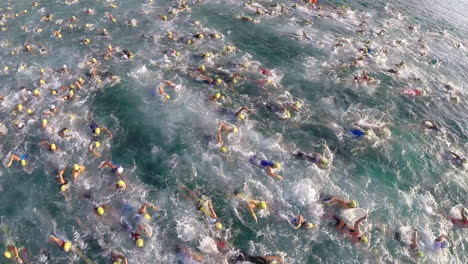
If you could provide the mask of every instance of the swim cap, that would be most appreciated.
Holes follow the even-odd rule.
[[[24,159],[20,161],[21,166],[24,166],[22,167],[26,166],[27,163],[26,160],[24,160]]]
[[[78,164],[74,164],[73,166],[73,170],[77,171],[80,170],[80,165]]]
[[[119,166],[116,171],[119,175],[120,174],[123,172],[123,167]]]
[[[200,65],[199,69],[202,73],[203,72],[206,70],[206,67],[203,65]]]
[[[356,208],[358,205],[356,200],[352,200],[348,203],[348,207],[352,208]]]
[[[71,249],[71,243],[67,241],[66,242],[65,241],[63,245],[63,249],[66,253],[67,252]]]
[[[323,157],[321,159],[321,164],[323,165],[327,165],[329,162],[327,158]]]
[[[94,131],[96,135],[100,135],[101,130],[100,129],[98,126],[96,129],[95,127],[95,131]]]
[[[160,16],[161,20],[166,21],[167,20],[167,16]]]
[[[18,111],[22,111],[23,109],[23,105],[22,104],[18,104],[17,107]]]
[[[221,36],[217,33],[216,32],[213,36],[214,38],[219,39],[220,37]]]
[[[424,257],[424,253],[421,251],[420,251],[417,253],[418,257],[423,258]]]
[[[222,84],[223,83],[222,79],[218,79],[220,78],[216,79],[216,84]]]
[[[150,220],[151,218],[151,217],[148,213],[144,213],[144,215],[143,215],[145,219]]]
[[[307,225],[307,229],[311,229],[314,228],[314,224],[312,223],[308,223]]]
[[[221,146],[221,150],[224,154],[225,153],[228,151],[227,147],[223,146],[222,148]]]
[[[111,264],[121,264],[121,261],[119,259],[118,261],[115,261]]]
[[[82,84],[84,83],[84,79],[80,77],[79,79],[78,77],[78,81],[81,85]],[[109,45],[110,48],[113,48],[111,47],[113,46]]]
[[[118,180],[117,182],[117,186],[119,189],[124,188],[126,187],[126,183],[122,180]]]
[[[166,94],[165,97],[166,99],[170,99],[171,98],[170,95]]]
[[[234,133],[237,133],[238,132],[238,128],[236,127],[234,127],[233,130]]]
[[[50,111],[51,110],[55,110],[56,106],[55,108],[55,104],[54,106],[53,104],[49,106]]]
[[[360,238],[360,242],[364,243],[365,244],[369,243],[368,242],[368,237],[366,236],[361,236]]]
[[[97,59],[96,58],[92,58],[91,61],[93,63],[97,63]]]
[[[237,79],[233,79],[232,81],[235,85],[236,84],[238,83]]]
[[[43,125],[46,125],[48,123],[47,119],[43,119],[42,122]]]
[[[57,148],[55,144],[53,142],[50,146],[51,151],[52,150],[56,150]]]
[[[180,56],[182,54],[179,52],[175,52],[175,56]]]
[[[239,113],[238,119],[241,120],[245,120],[246,119],[246,115],[242,113],[240,115]]]
[[[51,94],[54,95],[56,95],[57,91],[55,90],[51,90]]]
[[[37,89],[36,88],[33,92],[34,95],[36,96],[40,95],[40,91]]]
[[[64,192],[68,190],[69,186],[69,184],[64,184],[60,186],[61,191]]]
[[[43,80],[40,80],[39,83],[40,85],[44,85],[47,83]]]
[[[32,113],[33,115],[33,110],[32,109],[28,109],[27,112],[27,113],[31,115]]]
[[[102,216],[103,214],[104,216],[105,211],[103,207],[97,207],[96,210],[97,214]]]
[[[136,246],[141,248],[142,247],[144,246],[144,240],[140,238],[136,240]]]
[[[203,39],[204,37],[205,36],[201,33],[200,33],[196,36],[200,39]]]
[[[297,101],[296,103],[295,101],[295,106],[300,109],[302,106],[301,102]]]
[[[96,141],[94,143],[95,148],[99,148],[101,146],[100,142]]]
[[[70,86],[70,89],[74,89],[75,87],[74,83],[73,85],[72,83]]]
[[[221,94],[220,93],[216,93],[214,96],[215,99],[219,99],[221,96]]]
[[[215,224],[215,228],[218,230],[220,230],[224,227],[223,226],[220,222],[216,222]]]
[[[278,162],[274,162],[273,164],[273,168],[278,169],[282,168],[281,167],[280,163]]]
[[[441,245],[441,248],[448,248],[450,245],[448,241],[443,241]]]
[[[267,207],[267,203],[264,201],[260,201],[258,204],[259,208],[262,209],[266,209]]]
[[[5,251],[4,254],[5,257],[9,259],[13,256],[12,255],[10,251]]]
[[[74,95],[74,91],[72,90],[70,90],[69,93],[70,96],[73,96]]]

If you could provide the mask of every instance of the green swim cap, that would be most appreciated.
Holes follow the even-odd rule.
[[[348,203],[348,207],[352,208],[356,208],[358,205],[357,201],[356,200],[352,200]]]

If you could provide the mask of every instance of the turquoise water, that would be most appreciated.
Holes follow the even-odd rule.
[[[29,263],[80,263],[85,261],[76,254],[65,253],[46,240],[51,233],[69,241],[95,263],[110,263],[110,250],[119,251],[133,263],[191,263],[177,258],[174,247],[183,245],[203,255],[206,263],[223,263],[239,249],[252,255],[275,255],[284,257],[286,263],[467,263],[467,230],[454,227],[448,218],[451,209],[460,204],[467,206],[467,167],[453,165],[446,157],[448,150],[463,155],[467,146],[468,108],[464,83],[468,76],[466,12],[468,5],[461,0],[451,0],[446,3],[410,1],[322,1],[323,9],[317,10],[300,3],[295,9],[292,2],[280,1],[241,2],[217,1],[188,2],[190,8],[175,15],[168,12],[178,4],[172,1],[136,1],[121,1],[39,1],[36,8],[27,1],[1,3],[5,32],[0,32],[2,96],[0,120],[8,129],[0,147],[4,166],[11,153],[28,153],[28,166],[22,167],[17,163],[0,169],[2,246],[13,243],[26,248],[30,256],[23,259]],[[319,202],[320,194],[330,194],[357,202],[369,215],[361,227],[371,242],[367,245],[353,244],[332,226],[328,207]],[[147,224],[154,234],[138,249],[120,223],[123,203],[137,209],[145,201],[161,207]],[[211,197],[223,229],[218,232],[177,189],[178,183]],[[413,226],[419,230],[419,244],[426,257],[416,259],[407,248],[393,239],[393,231],[402,226]],[[255,223],[245,208],[229,196],[234,191],[242,191],[253,197],[267,201],[269,208],[258,213],[259,223]],[[282,181],[272,179],[248,161],[250,153],[262,153],[270,159],[281,163]],[[345,132],[359,121],[387,127],[392,135],[379,133],[368,139],[355,139]],[[323,170],[289,154],[297,148],[326,155],[332,165]],[[115,193],[116,176],[97,167],[105,160],[112,160],[123,166],[128,190]],[[300,113],[291,112],[291,118],[284,120],[263,105],[278,102],[299,101],[303,104]],[[87,81],[70,102],[50,94],[51,90],[76,81],[80,76]],[[216,127],[220,120],[236,125],[240,132],[223,137],[228,150],[225,154],[216,143]],[[294,231],[280,214],[300,214],[317,226],[311,230]],[[220,113],[221,106],[234,112],[243,105],[256,110],[244,121],[237,121]],[[207,69],[207,77],[224,79],[224,85],[207,85],[192,76],[203,63]],[[439,252],[433,250],[432,241],[443,232],[453,241],[450,249]],[[49,119],[49,129],[40,129],[42,113],[53,103],[59,111]],[[60,191],[56,175],[62,168],[72,187],[64,196]],[[92,135],[88,127],[93,122],[109,129],[114,137]],[[171,98],[165,101],[155,89],[164,80],[175,82],[176,88],[164,88]],[[70,168],[75,163],[84,164],[88,169],[75,181],[71,181]],[[355,66],[349,65],[365,46],[376,51]],[[358,84],[352,80],[364,70],[379,82]],[[102,77],[90,78],[87,64],[94,57]],[[207,99],[218,91],[233,102],[219,105]],[[44,140],[56,143],[61,151],[52,154],[37,144]],[[422,126],[423,120],[433,120],[443,129],[439,133],[431,132]],[[101,157],[95,157],[87,149],[92,140],[99,140]],[[232,245],[228,253],[218,251],[213,243],[223,239]],[[65,126],[72,130],[72,139],[63,139],[56,133]],[[96,217],[93,208],[106,203],[108,215]],[[405,89],[421,89],[426,94],[418,97],[402,94]],[[108,44],[117,49],[110,60],[102,59]],[[255,15],[256,7],[277,11],[271,15]],[[134,59],[123,58],[120,52],[125,47],[134,53]],[[237,73],[247,78],[234,85],[229,76]],[[401,61],[405,63],[397,75],[387,71]],[[21,89],[40,89],[41,97],[29,95]],[[285,4],[290,11],[282,14],[272,3]],[[55,73],[64,63],[70,69],[70,74]],[[39,21],[48,12],[55,17],[49,22]],[[12,114],[20,102],[25,107],[24,112]],[[256,18],[256,23],[241,20],[242,15]],[[274,71],[268,77],[261,74],[262,67]],[[53,30],[61,30],[62,40],[54,38]],[[114,24],[104,15],[111,12],[117,20]],[[102,36],[97,32],[105,27],[111,36]],[[199,54],[213,52],[212,58],[204,59]],[[201,32],[205,34],[203,41],[192,37]],[[119,76],[118,81],[111,82],[109,73]],[[236,47],[236,52],[225,52],[228,45]],[[86,8],[94,8],[95,15],[86,14]],[[221,39],[208,38],[215,33],[223,35]],[[32,52],[23,51],[26,44],[32,45]],[[24,129],[14,129],[17,123],[24,123]],[[91,39],[89,46],[81,43],[87,38]],[[335,47],[340,39],[344,39],[342,47]],[[170,30],[176,40],[166,37]],[[409,25],[417,26],[415,32],[408,29]],[[172,50],[180,52],[179,56],[170,55]],[[389,235],[379,231],[384,225]],[[48,84],[39,87],[41,78]],[[382,29],[386,30],[383,36],[376,34]],[[93,199],[82,198],[89,192]],[[75,14],[77,21],[67,22]],[[159,18],[167,14],[167,22]]]

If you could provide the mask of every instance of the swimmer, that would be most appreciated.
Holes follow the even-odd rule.
[[[65,180],[63,175],[65,171],[65,169],[61,169],[63,170],[60,170],[58,174],[58,178],[60,186],[60,190],[63,192],[65,192],[69,189],[69,185],[67,180]]]
[[[315,226],[312,223],[305,221],[304,216],[299,214],[299,215],[296,216],[290,215],[287,217],[288,221],[293,227],[296,230],[300,229],[300,228],[309,230],[310,229],[311,229]]]
[[[111,254],[111,260],[112,264],[128,264],[128,261],[126,257],[119,253],[115,251],[112,251]]]
[[[79,175],[83,173],[86,169],[87,168],[83,165],[78,164],[74,164],[72,170],[72,176],[73,180],[76,180]]]
[[[127,186],[125,181],[121,180],[118,180],[114,186],[116,191],[120,190],[124,191],[122,190],[126,190]]]
[[[337,205],[339,207],[343,209],[357,208],[358,206],[358,204],[356,200],[347,201],[339,199],[333,196],[329,197],[326,197],[321,200],[321,201],[329,206],[333,206]]]
[[[110,139],[112,138],[112,134],[107,128],[98,126],[96,123],[91,123],[90,125],[90,129],[93,134],[97,136],[99,136],[101,133],[102,132],[106,133],[109,137]]]
[[[217,135],[217,141],[218,143],[221,147],[224,146],[224,141],[222,135],[223,131],[225,133],[236,133],[238,132],[238,128],[236,126],[230,125],[222,121],[220,121],[218,122]]]
[[[303,152],[300,150],[296,150],[291,154],[297,158],[308,161],[315,164],[320,168],[325,168],[328,166],[329,162],[327,158],[318,153],[311,153],[313,154]]]
[[[191,249],[185,246],[180,245],[176,245],[176,254],[178,258],[179,261],[184,264],[199,264],[203,263],[204,259],[204,257],[200,254],[195,252]]]
[[[452,222],[455,226],[464,228],[468,228],[468,220],[466,210],[466,208],[461,207],[460,209],[459,207],[460,213],[460,218],[457,218],[451,217],[451,220]]]
[[[349,130],[349,132],[353,138],[366,138],[372,136],[372,134],[371,130],[368,130],[366,131],[358,127],[357,127]]]
[[[109,167],[111,168],[111,172],[116,175],[120,175],[122,174],[124,169],[123,168],[122,166],[114,164],[113,161],[105,161],[107,162],[103,162],[98,168],[99,169],[103,169],[105,167]]]
[[[170,97],[164,90],[164,88],[166,85],[170,87],[175,88],[176,85],[172,82],[168,80],[166,80],[162,82],[157,88],[160,95],[164,97],[162,98],[169,99],[170,99]]]
[[[196,77],[201,79],[207,83],[208,84],[215,84],[215,80],[207,76],[200,73],[200,75],[199,73]]]
[[[337,229],[342,231],[350,235],[350,240],[351,238],[352,243],[360,242],[364,244],[368,244],[368,237],[362,234],[361,230],[360,229],[360,224],[368,217],[366,216],[362,217],[357,220],[352,228],[347,226],[345,221],[341,219],[340,219],[336,216],[334,216],[334,218],[337,222],[336,227],[337,225]]]
[[[73,136],[70,133],[70,129],[66,128],[61,129],[58,133],[58,135],[62,138],[70,138]]]
[[[23,167],[27,165],[26,156],[27,155],[20,155],[20,156],[12,154],[9,160],[9,161],[6,166],[8,168],[12,166],[13,161],[17,161],[19,162],[22,167],[23,165]]]
[[[467,163],[467,159],[462,157],[459,155],[451,151],[448,151],[448,158],[451,163],[457,166],[463,166]]]
[[[19,254],[20,250],[15,246],[13,245],[9,245],[8,244],[7,249],[4,253],[4,257],[11,260],[12,256],[16,263],[21,264],[23,263],[23,261],[20,257]]]
[[[179,184],[177,187],[186,200],[188,200],[194,202],[197,210],[203,212],[206,216],[207,217],[210,224],[215,226],[215,228],[219,230],[223,228],[223,226],[221,222],[219,222],[217,215],[214,210],[213,205],[211,199],[204,195],[200,197],[193,191],[189,189],[189,188],[182,184]]]
[[[276,256],[271,255],[257,256],[252,256],[247,254],[243,252],[239,252],[241,253],[237,256],[231,258],[231,263],[246,262],[257,264],[284,264],[284,262],[283,258]]]
[[[362,71],[362,75],[360,76],[354,76],[355,83],[356,82],[369,82],[373,80],[373,78],[369,77],[368,73],[366,72],[368,71]]]
[[[419,96],[424,95],[424,91],[419,89],[406,89],[402,91],[402,93],[407,95],[414,96]]]
[[[56,146],[57,145],[53,143],[49,143],[48,141],[43,141],[39,142],[40,147],[41,146],[46,146],[49,151],[54,152],[60,151],[60,149]]]
[[[417,236],[418,232],[415,228],[412,228],[413,232],[410,243],[409,245],[404,243],[404,242],[402,239],[402,235],[399,230],[395,232],[395,239],[400,242],[404,245],[409,246],[413,255],[413,256],[420,257],[420,258],[424,257],[424,253],[423,252],[419,250],[419,245],[417,241],[418,240]]]
[[[50,242],[54,243],[61,248],[65,252],[69,252],[71,248],[72,250],[72,246],[71,242],[63,240],[62,240],[58,238],[54,235],[50,235],[48,240],[49,244]]]
[[[425,120],[423,124],[424,127],[433,131],[439,131],[439,128],[435,122],[429,120]]]
[[[98,150],[96,149],[100,148],[101,145],[99,141],[92,141],[88,147],[88,150],[92,153],[97,157],[99,157],[102,155],[96,151]]]
[[[143,216],[146,220],[150,220],[151,218],[151,217],[147,211],[147,207],[151,207],[152,209],[156,211],[160,211],[160,208],[157,206],[147,203],[143,203],[143,205],[139,208],[138,213],[139,216]]]
[[[254,154],[249,157],[249,162],[259,167],[263,168],[266,173],[271,177],[281,180],[285,179],[283,177],[273,172],[277,169],[280,169],[281,166],[279,162],[275,162],[259,158],[258,156]]]
[[[57,109],[55,106],[55,104],[54,106],[53,104],[49,106],[49,109],[48,109],[44,111],[43,111],[42,115],[44,116],[48,116],[52,115],[52,116],[56,113],[57,113],[58,110]]]
[[[250,213],[254,219],[257,224],[258,220],[256,215],[255,210],[263,210],[267,209],[267,205],[266,201],[256,200],[251,198],[245,194],[240,192],[234,192],[234,197],[232,198],[236,198],[241,201],[246,203],[247,209]]]
[[[435,250],[439,250],[449,248],[450,244],[448,240],[449,239],[445,234],[441,234],[435,239],[434,244],[434,248]]]

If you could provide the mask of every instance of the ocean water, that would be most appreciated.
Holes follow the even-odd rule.
[[[128,258],[129,263],[198,263],[177,253],[175,247],[184,247],[203,256],[203,263],[225,263],[240,250],[254,256],[273,255],[284,257],[285,263],[468,263],[467,229],[455,227],[448,217],[460,205],[468,206],[467,166],[449,160],[449,150],[465,157],[468,144],[468,106],[465,83],[468,78],[467,3],[462,0],[432,1],[320,1],[321,9],[296,1],[187,1],[188,9],[175,1],[44,1],[34,6],[31,1],[2,1],[1,7],[0,59],[0,121],[7,130],[1,138],[0,153],[4,166],[12,154],[27,156],[27,165],[23,167],[17,162],[10,167],[0,166],[0,202],[1,250],[12,244],[28,249],[20,253],[25,263],[111,263],[110,251],[117,251]],[[354,244],[333,226],[332,212],[341,214],[320,202],[321,195],[334,195],[347,200],[355,200],[368,216],[361,226],[369,244]],[[136,210],[145,202],[157,205],[161,210],[148,210],[152,220],[144,221],[153,236],[145,238],[144,248],[138,248],[121,222],[125,219],[134,225]],[[177,187],[182,184],[211,200],[224,229],[216,230]],[[394,230],[417,228],[423,258],[415,257],[409,248],[394,239]],[[256,224],[244,206],[231,197],[236,190],[268,203],[268,210],[260,210]],[[254,152],[281,163],[281,181],[267,176],[263,170],[251,164],[249,158]],[[123,166],[127,190],[116,192],[113,186],[118,178],[107,169],[99,170],[99,165],[108,159]],[[329,159],[330,165],[325,169],[291,156],[295,149],[321,153]],[[389,128],[386,134],[374,128],[375,136],[354,139],[349,132],[357,123]],[[239,132],[223,136],[227,152],[222,152],[215,138],[219,120],[237,126]],[[310,230],[293,230],[283,216],[301,214],[316,226]],[[292,116],[286,119],[266,106],[300,101],[301,112],[290,111]],[[71,84],[81,77],[86,81],[71,100],[63,100],[68,91],[52,96],[51,91]],[[78,253],[66,253],[47,240],[50,233],[71,242]],[[440,251],[433,250],[433,240],[441,234],[449,235],[451,248]],[[207,84],[195,78],[201,65],[205,65],[207,77],[224,80],[222,85]],[[66,168],[65,177],[70,183],[70,189],[62,194],[57,179],[58,171]],[[245,120],[236,120],[231,114],[243,105],[254,110]],[[88,128],[93,122],[110,130],[114,136],[94,135]],[[74,163],[83,164],[88,168],[76,181],[71,179],[71,168]],[[165,100],[156,89],[166,79],[177,85],[164,88],[171,98]],[[61,151],[53,154],[37,144],[42,141],[54,142]],[[432,120],[441,128],[437,133],[423,127],[424,120]],[[365,70],[375,81],[357,83],[353,76],[360,76]],[[92,141],[100,141],[99,157],[92,155],[88,148]],[[71,128],[72,138],[63,139],[57,133],[62,128]],[[109,44],[115,49],[112,59],[102,58]],[[105,205],[106,216],[96,216],[94,206]],[[225,98],[218,103],[211,102],[208,98],[218,92]],[[43,116],[52,103],[59,110],[52,116]],[[420,97],[403,93],[415,89],[425,92]],[[225,241],[229,246],[224,251],[217,248],[216,241]],[[135,56],[130,59],[122,55],[122,49],[129,49]],[[341,211],[351,222],[359,216]],[[42,118],[48,118],[48,129],[41,129]],[[91,67],[100,71],[98,76],[90,77]],[[54,15],[51,21],[40,21],[47,14]],[[69,74],[57,73],[66,64]],[[98,33],[104,28],[110,33],[107,37]],[[111,13],[117,21],[111,22],[106,13]],[[32,52],[24,51],[27,44],[32,46]],[[2,257],[1,264],[14,262]],[[63,39],[53,35],[59,29]],[[398,74],[390,73],[388,69],[398,69]],[[99,61],[90,67],[92,57]],[[31,95],[38,88],[41,96]],[[364,55],[363,48],[373,50]],[[25,107],[17,112],[18,103]],[[201,57],[209,51],[210,58]],[[195,36],[204,33],[203,40]]]

